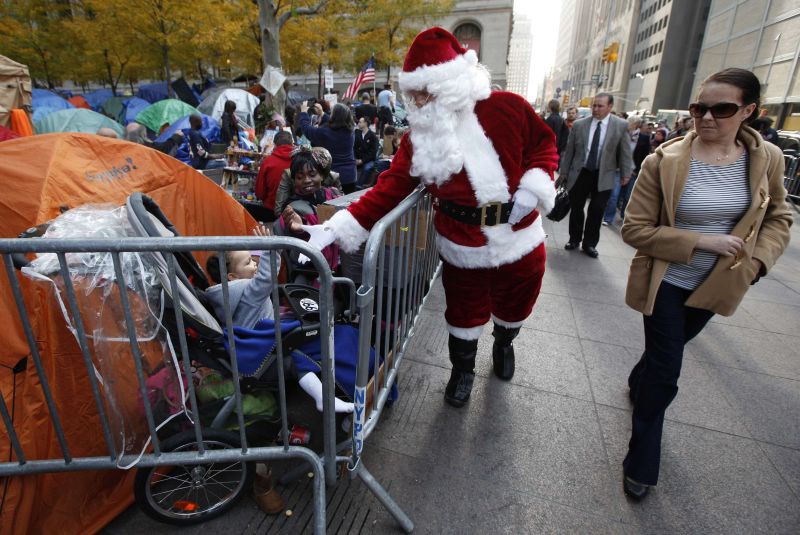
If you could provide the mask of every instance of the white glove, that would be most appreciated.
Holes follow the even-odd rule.
[[[309,245],[321,250],[334,242],[336,238],[335,234],[332,228],[324,225],[302,225],[303,230],[309,234],[310,238],[308,241]],[[306,256],[300,253],[298,260],[303,265],[311,260]]]
[[[528,190],[520,188],[516,192],[513,198],[514,205],[509,216],[508,223],[512,225],[516,224],[533,211],[536,207],[538,203],[538,199],[536,195]]]

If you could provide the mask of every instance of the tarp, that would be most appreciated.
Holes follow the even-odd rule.
[[[7,57],[0,55],[0,126],[10,127],[10,116],[11,110],[21,108],[32,105],[32,85],[28,67],[24,65],[14,61]]]
[[[21,137],[17,133],[10,129],[4,126],[0,125],[0,142]]]
[[[99,128],[106,127],[113,129],[122,138],[124,134],[124,129],[120,124],[105,116],[96,112],[85,109],[77,109],[76,108],[59,111],[49,114],[34,125],[37,134],[41,134],[63,132],[69,132],[96,133]]]
[[[241,120],[252,128],[254,125],[254,111],[260,102],[258,98],[252,94],[242,89],[230,88],[216,88],[211,90],[197,108],[201,112],[211,116],[220,121],[224,110],[224,106],[226,101],[230,100],[236,102],[236,114]]]
[[[287,92],[287,101],[290,105],[295,106],[299,105],[301,102],[309,100],[317,96],[305,90],[297,89],[292,89]]]
[[[135,122],[136,116],[151,104],[147,101],[138,97],[131,97],[124,101],[123,119],[122,124],[126,125],[132,122]]]
[[[169,98],[167,82],[159,82],[155,83],[140,85],[137,91],[136,96],[145,100],[151,103],[154,103]]]
[[[176,121],[155,140],[159,142],[164,142],[177,132],[181,130],[184,134],[184,138],[180,145],[175,152],[174,157],[183,162],[189,164],[191,159],[189,151],[188,136],[188,131],[191,127],[189,123],[189,115],[188,115]],[[202,118],[201,134],[211,143],[215,143],[220,141],[220,123],[211,117],[204,114],[200,114]]]
[[[69,102],[76,108],[91,109],[91,107],[84,97],[80,95],[76,95],[68,99],[68,103]]]
[[[117,97],[112,97],[106,100],[101,106],[101,112],[112,119],[122,124],[124,121],[124,114],[125,102],[132,97]]]
[[[200,101],[199,95],[188,84],[184,78],[180,78],[172,82],[171,87],[179,99],[192,106],[197,106]]]
[[[110,98],[114,97],[112,90],[107,88],[101,88],[85,94],[83,96],[89,104],[94,111],[100,111],[103,103]]]
[[[73,109],[75,106],[59,95],[51,91],[42,89],[33,89],[32,94],[32,99],[33,115],[32,120],[34,124],[50,114],[60,110]]]
[[[0,238],[14,237],[30,227],[46,222],[59,215],[62,206],[70,207],[103,202],[122,205],[129,194],[138,190],[152,197],[181,234],[193,236],[246,235],[256,223],[236,201],[203,175],[167,155],[134,143],[85,134],[51,134],[0,142],[0,176],[15,186],[0,196]],[[132,485],[135,471],[111,470],[8,477],[0,525],[0,534],[21,535],[30,533],[89,534],[96,533],[133,502]],[[82,356],[74,336],[65,327],[63,316],[41,286],[23,277],[20,281],[46,373],[73,457],[108,455],[92,397]],[[0,322],[3,326],[3,350],[0,355],[0,391],[8,408],[14,407],[13,421],[28,459],[60,458],[60,453],[34,365],[29,362],[26,370],[15,375],[5,366],[14,366],[29,353],[7,278],[4,272],[0,276]],[[8,439],[0,440],[0,458],[7,460],[11,451]]]
[[[198,113],[198,110],[182,101],[175,99],[167,99],[152,104],[140,112],[136,117],[135,122],[143,125],[154,132],[159,133],[164,124],[171,124],[177,120],[187,115],[194,113]]]

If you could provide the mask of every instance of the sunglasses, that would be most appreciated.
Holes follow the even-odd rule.
[[[696,118],[702,118],[709,110],[714,118],[728,118],[733,116],[742,108],[746,106],[728,102],[722,102],[711,106],[701,103],[693,103],[689,105],[689,111],[692,116]]]

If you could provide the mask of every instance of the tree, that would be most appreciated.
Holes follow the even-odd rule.
[[[282,67],[280,44],[280,30],[292,17],[313,15],[320,12],[329,2],[329,0],[310,0],[300,7],[295,7],[295,1],[277,0],[256,0],[259,8],[259,19],[260,39],[264,68],[271,66],[278,68]],[[272,108],[282,114],[286,104],[286,96],[285,89],[281,88],[272,98]]]
[[[71,15],[69,8],[53,0],[16,0],[12,2],[0,2],[0,34],[4,36],[0,43],[0,52],[28,65],[33,78],[45,81],[48,87],[53,88],[60,83],[71,64],[67,49],[64,45],[65,22]]]
[[[399,2],[392,0],[360,0],[356,3],[358,8],[354,20],[356,35],[354,47],[354,68],[360,68],[361,64],[374,53],[377,62],[386,68],[386,80],[390,79],[392,65],[397,65],[401,63],[407,50],[416,34],[433,20],[444,16],[452,10],[455,0],[406,0]]]

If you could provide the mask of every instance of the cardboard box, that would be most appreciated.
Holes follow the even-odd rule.
[[[416,247],[420,250],[424,250],[427,246],[428,237],[427,232],[428,224],[428,220],[431,215],[427,210],[420,210],[417,215],[416,222],[412,222],[407,226],[401,226],[399,220],[396,225],[395,240],[391,244],[391,231],[387,231],[386,245],[393,245],[398,246],[402,245],[404,237],[404,233],[408,233],[412,240],[416,227],[417,231]],[[347,208],[350,204],[366,193],[369,189],[357,191],[328,201],[316,207],[318,217],[321,224],[329,219],[339,210]],[[408,217],[413,217],[413,213]]]

